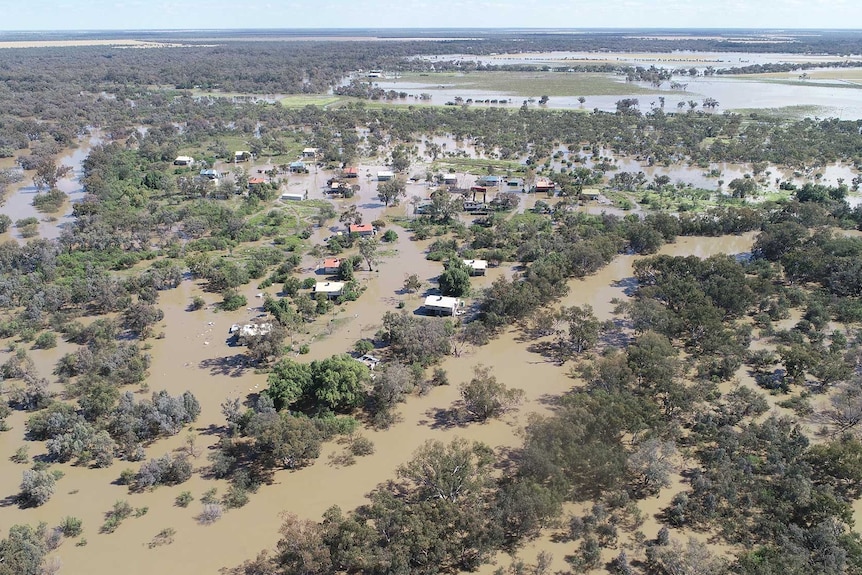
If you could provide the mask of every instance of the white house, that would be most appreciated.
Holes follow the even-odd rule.
[[[385,170],[377,172],[377,181],[387,181],[392,180],[395,176],[394,172]]]
[[[239,337],[249,337],[266,335],[272,331],[272,323],[253,323],[239,326]]]
[[[484,276],[488,265],[487,260],[464,259],[463,262],[470,270],[470,274],[476,276]]]
[[[463,306],[463,302],[457,298],[443,296],[431,295],[425,298],[423,306],[428,313],[439,315],[449,315],[453,316],[457,314],[459,308]]]
[[[315,158],[318,152],[317,148],[309,147],[302,149],[302,157],[305,158]]]
[[[327,298],[331,299],[336,298],[342,295],[344,287],[344,282],[316,282],[314,290],[314,294],[325,294]]]

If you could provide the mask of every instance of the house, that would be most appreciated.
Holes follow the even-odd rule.
[[[194,158],[187,156],[179,156],[175,158],[173,164],[179,166],[192,166],[194,163]]]
[[[538,179],[534,186],[533,191],[538,193],[545,192],[553,192],[555,189],[555,183],[547,179]]]
[[[366,237],[373,236],[376,232],[373,226],[369,223],[370,224],[350,224],[348,227],[348,232],[351,234],[356,234],[362,237]]]
[[[303,158],[315,158],[318,152],[317,148],[309,147],[302,149],[302,154],[301,154]]]
[[[289,164],[289,171],[292,173],[307,173],[308,169],[305,163],[301,161],[296,161]]]
[[[492,187],[501,185],[502,179],[500,176],[492,175],[486,175],[481,177],[477,180],[476,184],[480,186],[487,186]]]
[[[387,181],[391,180],[395,177],[394,172],[390,171],[379,171],[377,174],[377,180],[380,181]]]
[[[252,157],[251,151],[236,151],[234,154],[234,162],[242,162],[249,161]]]
[[[286,201],[300,201],[308,199],[308,191],[300,193],[299,192],[293,193],[285,193],[281,194],[280,199]]]
[[[205,169],[200,171],[199,175],[203,178],[214,180],[218,179],[219,175],[217,171],[213,169]]]
[[[468,259],[464,259],[463,262],[470,270],[470,274],[476,276],[484,276],[489,263],[485,260]]]
[[[251,324],[246,324],[239,327],[238,332],[232,328],[232,333],[238,333],[238,337],[250,337],[266,335],[272,331],[272,323],[249,323]]]
[[[316,282],[313,294],[325,294],[328,299],[333,299],[343,295],[344,282]]]
[[[457,176],[454,174],[444,174],[443,179],[444,186],[445,185],[456,185],[457,183]]]
[[[248,179],[248,183],[249,187],[258,186],[263,184],[267,181],[264,178],[260,177],[251,177]]]
[[[384,76],[382,70],[370,70],[366,75],[367,78],[383,78]]]
[[[338,273],[340,265],[342,260],[338,258],[326,258],[321,266],[325,274],[333,274]]]
[[[359,171],[357,167],[345,167],[342,172],[342,176],[345,178],[357,178],[359,174]]]
[[[462,301],[456,298],[442,296],[432,295],[425,298],[423,307],[428,313],[436,315],[448,315],[453,316],[457,314],[459,310],[463,305]]]
[[[519,178],[512,178],[505,181],[505,187],[507,191],[524,191],[524,183],[523,179]]]

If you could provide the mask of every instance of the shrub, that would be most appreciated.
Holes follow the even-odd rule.
[[[177,496],[175,500],[175,504],[179,507],[186,508],[194,499],[190,491],[184,491]]]
[[[23,476],[19,498],[22,506],[39,506],[47,502],[54,493],[56,481],[53,474],[45,470],[27,470],[23,472]]]
[[[27,463],[29,459],[28,451],[28,447],[26,445],[18,448],[14,454],[10,457],[10,461],[15,463],[22,464]]]
[[[382,240],[386,242],[393,242],[397,240],[398,239],[398,235],[395,231],[390,229],[385,232],[382,237]]]
[[[204,299],[200,296],[194,296],[189,307],[190,310],[193,311],[199,310],[205,307],[206,303]]]
[[[369,439],[363,436],[358,436],[353,439],[350,445],[350,453],[356,456],[362,456],[374,454],[374,443]]]
[[[33,345],[33,349],[50,349],[56,347],[57,343],[56,335],[52,332],[42,332],[36,339]]]
[[[217,495],[217,488],[212,488],[205,492],[201,498],[201,502],[205,504],[212,504],[217,502],[216,493]]]
[[[67,516],[61,522],[58,528],[65,537],[76,537],[82,533],[82,522],[79,518]]]
[[[233,289],[228,289],[223,292],[223,301],[219,304],[221,308],[226,311],[233,311],[238,309],[247,305],[247,298],[243,295]]]
[[[201,513],[196,518],[199,523],[203,525],[211,524],[220,519],[224,513],[221,505],[216,503],[205,505]]]
[[[223,496],[222,501],[225,506],[229,509],[238,508],[242,507],[248,503],[249,499],[248,493],[246,489],[240,486],[232,484],[229,488],[227,493]]]
[[[172,457],[169,453],[160,458],[151,460],[143,464],[136,475],[132,485],[134,489],[140,490],[161,485],[176,485],[186,481],[192,476],[192,466],[187,457],[180,455]]]

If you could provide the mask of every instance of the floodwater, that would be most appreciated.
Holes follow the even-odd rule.
[[[700,105],[705,98],[713,98],[720,103],[713,113],[738,110],[755,111],[797,106],[799,116],[818,117],[835,117],[851,120],[862,118],[862,87],[856,84],[821,84],[813,82],[804,85],[767,82],[752,78],[723,76],[695,77],[686,76],[677,80],[688,85],[686,90],[670,90],[668,82],[658,89],[645,82],[634,82],[630,84],[651,91],[646,94],[634,92],[628,95],[589,95],[582,105],[578,100],[579,94],[575,92],[569,95],[551,97],[544,107],[554,109],[616,111],[616,102],[625,98],[638,98],[641,113],[660,106],[660,96],[665,98],[665,111],[689,110],[688,102],[693,101]],[[454,102],[456,98],[472,99],[474,106],[520,107],[526,98],[513,92],[484,90],[463,86],[442,85],[438,83],[401,82],[397,80],[383,80],[375,83],[384,90],[407,91],[409,98],[392,100],[393,104],[414,105],[430,104],[439,105]],[[619,84],[627,84],[625,78],[609,73],[608,78]],[[430,94],[430,99],[418,99],[421,93]],[[498,103],[479,103],[496,99]]]
[[[129,575],[143,575],[158,571],[216,573],[223,566],[234,565],[275,544],[282,510],[315,520],[331,505],[354,509],[374,486],[393,476],[396,469],[428,438],[447,440],[459,435],[500,449],[518,445],[527,413],[548,411],[547,400],[577,385],[562,368],[527,350],[516,331],[508,331],[488,345],[443,361],[453,385],[434,389],[425,397],[411,397],[400,409],[401,421],[387,432],[361,431],[375,443],[376,454],[359,459],[353,467],[337,468],[328,459],[343,448],[337,444],[326,445],[320,458],[310,467],[296,472],[278,471],[273,485],[263,486],[246,507],[229,511],[213,526],[198,526],[193,519],[202,506],[196,500],[186,510],[173,505],[174,498],[182,491],[190,490],[196,499],[211,486],[225,492],[225,482],[194,477],[183,485],[130,495],[124,487],[113,484],[122,469],[139,465],[118,461],[107,470],[86,469],[69,464],[55,466],[65,472],[51,501],[39,508],[23,510],[9,504],[0,516],[0,531],[13,524],[43,521],[55,526],[67,514],[83,519],[86,547],[67,540],[56,553],[69,573],[112,574],[120,563]],[[226,345],[228,326],[260,314],[256,307],[228,313],[213,310],[185,311],[192,296],[201,294],[212,305],[221,298],[204,292],[188,280],[177,289],[162,293],[159,302],[166,318],[155,332],[164,331],[164,339],[148,340],[153,359],[149,388],[177,394],[190,389],[199,398],[203,411],[199,421],[176,437],[160,440],[146,450],[150,458],[181,448],[190,432],[200,452],[194,466],[205,468],[207,452],[217,439],[215,432],[224,422],[218,405],[227,398],[247,396],[264,388],[266,378],[242,365],[242,349]],[[426,261],[422,252],[429,242],[409,242],[407,232],[394,225],[400,237],[373,272],[362,271],[357,276],[368,288],[357,302],[348,303],[292,338],[298,343],[311,342],[310,360],[348,351],[359,337],[370,337],[378,329],[381,315],[403,300],[409,313],[420,306],[422,296],[399,293],[406,273],[417,273],[426,283],[442,271],[441,263]],[[458,384],[468,379],[477,364],[489,365],[504,384],[525,389],[527,399],[519,411],[498,421],[461,427],[446,426],[437,419],[438,410],[450,408],[458,398]],[[561,304],[591,304],[602,319],[610,317],[611,298],[624,296],[623,287],[638,256],[621,256],[593,277],[571,281],[571,293]],[[0,475],[0,493],[7,497],[16,493],[23,467],[7,461],[23,440],[25,414],[15,413],[10,420],[13,430],[0,434],[0,461],[7,471]],[[749,235],[724,238],[685,238],[662,249],[662,253],[704,255],[748,251],[753,237]],[[149,508],[145,516],[128,518],[114,534],[97,534],[105,512],[120,498],[137,508]],[[395,214],[405,209],[376,207],[371,197],[375,184],[361,177],[361,194],[342,203],[360,205],[369,220],[385,212]],[[31,353],[46,377],[62,349]],[[175,543],[150,550],[146,544],[164,528],[176,529]],[[476,288],[488,285],[496,276],[513,272],[502,266],[473,281]],[[244,288],[251,307],[261,305],[254,284]],[[31,457],[43,451],[43,444],[30,444]],[[312,267],[315,260],[306,257],[302,266]],[[316,232],[317,239],[330,232],[323,228]],[[278,285],[265,290],[276,294]]]
[[[71,223],[73,219],[72,213],[73,203],[81,200],[85,194],[80,182],[83,162],[89,154],[91,149],[103,142],[100,134],[95,133],[87,137],[80,139],[77,147],[57,158],[57,164],[72,167],[71,172],[57,183],[57,188],[68,196],[58,213],[50,214],[42,213],[36,210],[32,203],[38,192],[32,184],[33,171],[25,171],[23,180],[10,188],[5,202],[0,208],[0,212],[9,216],[13,220],[13,225],[7,233],[20,242],[26,241],[14,227],[14,222],[20,219],[34,217],[39,220],[37,237],[48,239],[58,238],[64,225]]]

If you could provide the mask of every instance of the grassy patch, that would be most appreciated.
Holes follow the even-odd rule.
[[[289,95],[279,100],[281,105],[290,108],[301,108],[309,105],[316,106],[328,107],[334,104],[342,102],[343,98],[336,96],[321,94],[300,94],[296,95]]]
[[[825,115],[826,109],[822,107],[814,105],[791,105],[782,107],[770,108],[747,108],[733,109],[732,112],[742,115],[746,117],[752,115],[763,117],[770,117],[782,120],[797,120],[817,115]]]
[[[460,171],[464,171],[476,174],[484,174],[488,173],[489,168],[495,172],[507,172],[507,171],[523,173],[526,169],[524,165],[517,161],[513,161],[481,158],[442,158],[434,162],[431,167],[432,172],[448,171],[450,167]]]
[[[511,72],[475,72],[467,74],[447,73],[434,73],[424,76],[409,74],[399,78],[405,82],[429,84],[420,91],[433,92],[440,89],[441,85],[450,90],[457,87],[494,91],[519,97],[538,97],[545,95],[552,97],[568,96],[623,95],[652,94],[667,91],[650,89],[633,84],[620,81],[612,75],[599,73]],[[397,85],[392,88],[397,89]]]

